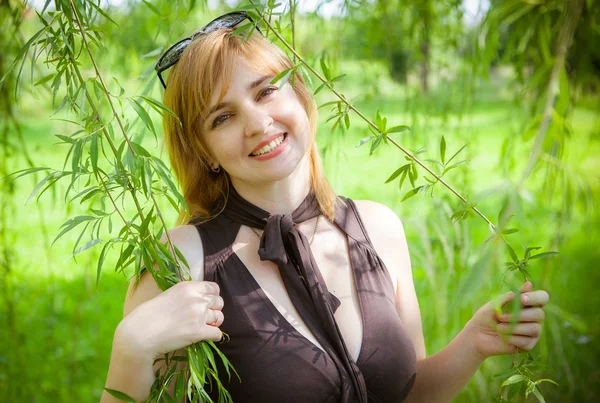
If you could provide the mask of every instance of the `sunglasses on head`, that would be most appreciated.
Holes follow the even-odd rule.
[[[159,59],[155,66],[155,69],[162,85],[166,90],[166,84],[161,73],[168,69],[177,63],[180,59],[184,51],[192,41],[202,35],[214,32],[220,29],[231,28],[236,26],[246,19],[253,23],[254,23],[253,19],[244,11],[236,11],[222,15],[216,18],[202,28],[186,38],[179,41],[170,47]],[[260,30],[257,26],[256,28],[260,33]]]

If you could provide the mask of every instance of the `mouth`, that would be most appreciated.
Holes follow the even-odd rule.
[[[278,149],[287,137],[287,132],[284,132],[266,144],[260,145],[251,153],[248,155],[251,157],[256,157],[266,155],[273,152]]]

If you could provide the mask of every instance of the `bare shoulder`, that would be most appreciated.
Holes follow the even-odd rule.
[[[192,225],[182,225],[171,229],[167,231],[169,239],[185,258],[189,268],[190,277],[194,280],[203,280],[204,262],[204,255],[200,236],[196,228]],[[145,271],[138,282],[135,278],[131,279],[124,306],[124,317],[139,305],[159,295],[162,291],[157,285],[149,271]],[[165,233],[161,239],[162,243],[167,241],[167,237]]]
[[[407,248],[405,235],[401,220],[395,212],[388,207],[380,203],[368,200],[356,200],[355,203],[369,237],[376,251],[385,264],[393,280],[395,289],[399,277],[402,277],[402,271],[408,271],[405,274],[411,275],[410,262]]]
[[[203,280],[204,256],[202,242],[198,231],[194,225],[182,225],[171,229],[167,232],[171,241],[179,250],[186,260],[190,271],[190,275],[193,280]],[[161,240],[164,242],[168,239],[164,234]]]
[[[359,213],[374,246],[386,247],[388,243],[393,244],[400,240],[406,243],[403,226],[401,221],[397,214],[391,209],[383,204],[368,200],[354,200]]]

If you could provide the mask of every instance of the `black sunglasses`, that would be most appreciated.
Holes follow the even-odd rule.
[[[253,19],[244,11],[235,11],[223,15],[216,18],[199,30],[188,37],[179,41],[170,47],[159,59],[155,66],[155,69],[162,85],[166,90],[166,84],[162,77],[162,73],[177,63],[180,59],[184,51],[191,42],[196,38],[202,35],[206,34],[225,28],[230,28],[234,27],[246,19],[247,19],[252,23],[254,23]],[[258,31],[260,32],[259,28],[255,26]]]

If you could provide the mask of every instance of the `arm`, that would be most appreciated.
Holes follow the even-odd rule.
[[[459,334],[443,349],[430,357],[426,357],[419,306],[413,282],[410,260],[406,239],[401,221],[393,211],[378,203],[367,201],[355,201],[373,244],[396,283],[396,308],[415,347],[417,359],[417,374],[414,385],[407,399],[408,402],[451,402],[464,387],[486,358],[493,355],[514,353],[517,349],[529,350],[533,348],[539,339],[544,314],[542,308],[548,301],[548,294],[544,291],[532,291],[532,283],[526,283],[521,290],[530,301],[521,300],[524,306],[519,316],[519,323],[515,326],[507,326],[512,317],[497,314],[496,307],[505,305],[514,298],[514,293],[507,293],[498,301],[489,302],[478,311]]]
[[[155,352],[149,351],[147,347],[150,343],[139,338],[140,329],[146,330],[150,317],[142,315],[143,306],[163,293],[149,273],[145,272],[137,283],[135,278],[131,280],[124,306],[124,318],[116,329],[114,337],[109,368],[105,387],[120,391],[139,401],[145,401],[155,380],[155,370],[165,370],[163,362],[158,362],[153,368],[153,360],[159,356]],[[191,278],[195,280],[202,280],[203,272],[203,254],[202,245],[196,229],[192,226],[181,226],[168,231],[172,241],[185,257],[190,267]],[[121,402],[104,390],[101,401],[103,403]],[[139,307],[137,320],[124,320]],[[173,353],[179,355],[184,354],[184,349],[178,349]],[[182,363],[177,366],[183,367]]]

